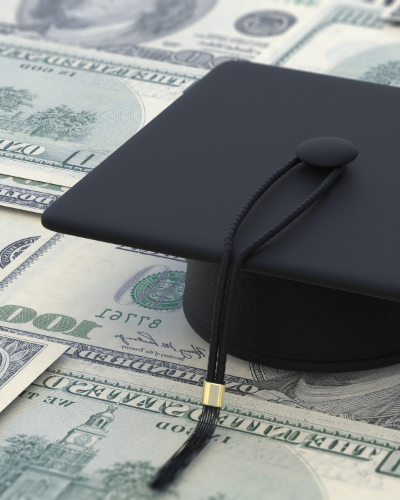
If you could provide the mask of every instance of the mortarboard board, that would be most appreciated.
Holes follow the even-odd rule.
[[[216,314],[220,320],[217,331],[229,324],[222,349],[220,338],[212,339],[210,359],[220,351],[257,363],[292,370],[319,371],[345,371],[371,368],[400,362],[400,338],[397,333],[400,316],[400,280],[396,269],[400,245],[397,216],[400,211],[400,180],[398,135],[395,128],[400,114],[400,90],[386,86],[241,62],[230,62],[217,67],[45,211],[41,220],[49,230],[188,258],[188,264],[183,306],[188,322],[201,337],[209,341]],[[235,228],[224,277],[221,264],[228,227],[253,192],[253,197],[241,225]],[[273,230],[267,244],[262,244],[232,272],[234,256],[267,231]],[[205,408],[221,406],[221,380],[208,380]],[[203,417],[203,434],[214,431],[217,413]],[[215,302],[217,288],[222,294],[221,305]],[[229,280],[236,285],[229,300]],[[259,197],[254,191],[261,186]]]

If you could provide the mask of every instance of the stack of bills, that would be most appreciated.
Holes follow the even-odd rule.
[[[35,0],[0,0],[0,410],[0,500],[117,500],[163,498],[192,500],[286,499],[307,500],[361,498],[365,500],[398,499],[400,483],[400,365],[364,372],[333,374],[315,374],[284,371],[229,358],[226,371],[227,393],[213,442],[170,490],[160,495],[147,488],[148,481],[194,429],[201,412],[200,390],[206,369],[208,346],[189,326],[182,311],[183,286],[160,302],[151,283],[162,273],[167,281],[182,279],[186,269],[185,259],[53,233],[42,228],[39,214],[214,67],[228,60],[245,60],[390,85],[400,86],[400,25],[384,21],[400,15],[395,3],[315,0]]]

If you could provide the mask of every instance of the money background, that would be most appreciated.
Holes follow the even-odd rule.
[[[114,385],[135,384],[138,394],[169,391],[173,400],[198,398],[207,360],[207,345],[187,325],[181,307],[185,262],[177,256],[153,255],[148,252],[56,235],[41,228],[39,216],[27,211],[40,212],[213,67],[228,59],[243,59],[391,85],[400,85],[400,27],[384,22],[381,3],[298,2],[154,1],[82,2],[33,0],[3,0],[1,14],[0,64],[4,65],[0,85],[0,204],[10,208],[1,208],[1,259],[6,263],[0,271],[0,328],[5,332],[57,341],[70,347],[55,369],[85,384],[112,379]],[[216,451],[220,437],[167,497],[206,499],[244,498],[249,495],[265,498],[397,498],[398,477],[400,366],[348,374],[317,374],[290,372],[252,365],[230,357],[227,370],[227,400],[240,401],[240,412],[266,414],[279,423],[269,440],[235,431],[240,438],[225,443],[227,451]],[[180,445],[190,429],[181,414],[171,415],[162,410],[163,419],[148,420],[143,413],[153,400],[143,399],[133,420],[112,389],[91,388],[72,394],[64,387],[45,388],[40,380],[2,414],[0,498],[154,498],[145,485],[153,473]],[[331,434],[310,438],[316,446],[292,446],[289,435],[281,432],[285,422]],[[154,282],[174,290],[161,302],[146,292]],[[229,481],[221,483],[214,471],[222,466]],[[93,442],[93,427],[106,425]],[[90,394],[90,405],[79,401]],[[211,477],[208,486],[200,478]],[[60,481],[61,471],[69,480]]]
[[[299,20],[307,18],[320,4],[322,0],[249,0],[245,3],[238,0],[153,0],[145,2],[138,0],[116,0],[109,2],[102,0],[87,0],[76,2],[61,0],[56,3],[48,0],[2,0],[4,12],[2,31],[30,38],[35,38],[142,58],[210,69],[231,58],[251,60],[267,51],[269,47],[289,35],[292,28]]]

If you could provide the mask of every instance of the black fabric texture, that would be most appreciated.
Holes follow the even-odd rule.
[[[346,169],[334,188],[288,228],[243,263],[245,270],[392,300],[400,301],[400,283],[398,269],[400,238],[397,215],[400,211],[399,187],[400,183],[398,125],[400,113],[400,88],[269,66],[235,61],[220,65],[204,77],[47,209],[41,221],[50,230],[205,262],[221,263],[223,237],[236,213],[258,185],[294,154],[298,144],[319,136],[341,137],[356,144],[360,154]],[[280,181],[270,190],[267,198],[260,200],[246,219],[235,240],[236,248],[242,248],[278,221],[305,199],[325,178],[326,172],[300,164],[287,179]]]
[[[252,362],[284,369],[320,372],[361,370],[383,366],[400,361],[400,337],[398,333],[400,321],[400,304],[396,302],[259,274],[241,270],[238,278],[228,342],[228,353],[239,358]],[[185,315],[192,328],[205,340],[209,342],[219,265],[189,260],[188,265],[183,305]]]

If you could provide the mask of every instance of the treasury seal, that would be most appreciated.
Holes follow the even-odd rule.
[[[162,265],[152,265],[147,267],[140,269],[130,277],[119,287],[114,296],[115,302],[122,305],[131,305],[135,304],[150,309],[167,312],[171,312],[181,308],[182,304],[186,273],[185,271],[173,271],[168,266]]]
[[[131,290],[131,297],[134,302],[142,307],[160,311],[173,311],[182,307],[182,303],[186,273],[183,271],[173,271],[167,268],[166,271],[149,275],[137,283]]]
[[[287,31],[297,20],[293,15],[283,11],[271,10],[264,10],[251,13],[241,17],[236,21],[235,28],[240,32],[252,36],[272,36],[279,35]]]

